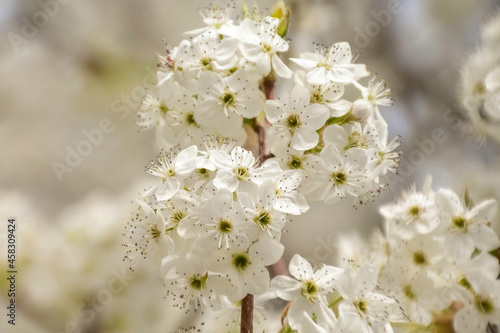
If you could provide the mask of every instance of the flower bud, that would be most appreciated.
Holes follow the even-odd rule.
[[[353,103],[352,108],[351,115],[356,121],[360,122],[364,122],[373,114],[374,110],[372,103],[365,99],[358,99]]]

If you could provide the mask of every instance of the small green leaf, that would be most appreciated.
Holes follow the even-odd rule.
[[[464,198],[465,204],[468,209],[471,209],[474,205],[472,198],[470,196],[468,188],[467,187],[465,191]]]
[[[291,14],[291,10],[289,6],[288,8],[287,6],[285,15],[281,18],[277,29],[277,33],[280,37],[285,38],[288,34],[290,22]]]
[[[350,112],[349,112],[344,115],[339,117],[333,117],[329,118],[326,124],[327,126],[335,124],[343,125],[341,124],[346,123],[350,116]]]

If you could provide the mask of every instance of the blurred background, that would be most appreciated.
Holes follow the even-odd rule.
[[[121,234],[131,212],[131,200],[153,181],[143,169],[157,153],[152,132],[140,132],[135,124],[144,86],[154,82],[155,54],[164,52],[163,37],[172,47],[182,40],[182,33],[203,26],[197,9],[210,5],[209,1],[151,0],[0,0],[0,135],[0,208],[2,248],[6,248],[5,237],[7,217],[16,217],[19,226],[18,325],[14,328],[0,320],[0,332],[78,332],[71,322],[84,332],[178,332],[179,326],[188,327],[194,323],[192,318],[172,309],[163,298],[165,291],[157,272],[144,265],[129,282],[122,271]],[[400,134],[403,155],[400,173],[376,202],[353,209],[351,200],[332,206],[312,204],[311,211],[290,223],[284,238],[286,261],[296,252],[312,260],[333,261],[337,239],[355,234],[365,237],[381,220],[377,212],[380,205],[393,200],[413,182],[420,186],[428,173],[434,177],[434,188],[449,186],[461,194],[467,186],[476,202],[488,197],[500,199],[499,144],[493,137],[467,130],[457,95],[461,66],[481,43],[481,26],[500,11],[500,0],[443,0],[292,0],[287,2],[292,8],[289,57],[298,57],[301,52],[313,51],[313,42],[328,44],[347,40],[358,55],[357,62],[364,63],[393,89],[395,104],[381,112],[389,124],[390,138]],[[90,147],[81,145],[97,128],[102,130]],[[0,300],[3,307],[8,286],[4,278],[0,284]],[[275,2],[262,0],[257,2],[263,11]],[[73,156],[78,148],[89,152],[80,158]],[[124,289],[115,293],[108,290],[121,285]],[[93,307],[97,297],[105,307]],[[437,142],[432,135],[437,131],[442,134]],[[6,271],[3,257],[0,268]]]

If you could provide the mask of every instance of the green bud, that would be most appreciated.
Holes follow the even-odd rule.
[[[282,17],[277,17],[281,19],[280,20],[277,30],[277,34],[283,38],[286,38],[287,35],[289,30],[290,21],[291,15],[291,11],[290,7],[287,7],[282,9],[280,8],[279,12],[276,12],[276,15],[280,15]],[[283,5],[284,7],[284,2]],[[275,13],[274,11],[273,14]]]
[[[244,1],[242,1],[241,4],[241,11],[244,18],[250,19],[251,17],[250,11],[248,6],[246,2]]]

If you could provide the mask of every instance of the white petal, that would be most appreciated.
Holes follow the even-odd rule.
[[[304,122],[306,126],[314,130],[317,130],[324,126],[329,117],[330,113],[327,107],[323,105],[317,104],[313,104],[307,108],[303,115]]]
[[[177,193],[181,186],[180,180],[174,177],[170,177],[165,179],[162,184],[159,185],[157,190],[155,194],[156,199],[159,201],[164,201],[168,200],[174,196]]]
[[[330,126],[329,126],[324,130],[323,135],[323,140],[325,144],[332,144],[343,149],[347,146],[348,142],[348,134],[345,129],[345,128],[335,124]]]
[[[284,78],[290,78],[294,72],[288,68],[279,57],[277,54],[274,54],[271,59],[272,63],[272,67],[278,76]]]
[[[180,152],[176,158],[175,162],[175,173],[180,175],[185,176],[192,172],[196,167],[196,158],[198,151],[197,147],[194,145]]]
[[[307,79],[308,83],[315,85],[322,85],[327,84],[330,80],[329,81],[329,76],[327,71],[326,68],[321,66],[322,67],[317,67],[313,69],[309,72],[307,74]]]
[[[217,99],[213,98],[208,98],[199,103],[196,107],[194,113],[194,117],[196,122],[202,125],[209,126],[213,125],[224,113],[222,105]]]
[[[216,97],[222,94],[225,88],[224,80],[221,76],[211,71],[203,71],[200,75],[198,82],[198,93],[200,98],[203,99],[207,97]]]
[[[308,59],[290,58],[290,60],[296,63],[300,66],[306,69],[312,69],[316,67],[318,63],[318,61]]]
[[[260,238],[258,242],[251,246],[249,250],[249,253],[252,259],[255,264],[267,266],[271,265],[275,263],[282,257],[284,250],[284,246],[278,241],[272,238],[268,237],[269,238]]]
[[[308,150],[314,148],[318,144],[319,138],[319,134],[315,131],[311,129],[304,127],[305,128],[300,128],[295,131],[291,141],[291,147],[295,149],[303,151]]]
[[[354,77],[353,73],[348,69],[343,68],[336,66],[331,71],[332,75],[332,81],[344,84],[348,84],[352,82]]]
[[[217,175],[213,182],[216,187],[220,189],[225,188],[232,192],[236,191],[238,187],[239,182],[236,176],[231,170],[224,169],[217,171]]]
[[[291,275],[300,280],[308,279],[312,277],[314,273],[311,264],[305,259],[296,253],[290,262],[289,269]]]
[[[299,296],[299,292],[301,285],[301,283],[294,279],[288,276],[281,275],[273,278],[271,282],[271,287],[277,291],[279,297],[284,300],[290,301],[294,299],[295,297]]]
[[[499,248],[500,246],[500,240],[498,236],[494,230],[483,223],[482,225],[477,226],[477,232],[471,232],[469,233],[475,244],[475,247],[482,251],[489,252]]]
[[[333,171],[337,169],[340,164],[342,164],[343,160],[343,159],[337,148],[337,147],[332,144],[327,144],[320,154],[320,162],[323,167],[327,170],[329,171]]]
[[[217,47],[217,49],[215,53],[215,59],[218,61],[224,61],[234,56],[239,44],[239,40],[235,38],[224,38]]]
[[[267,119],[273,124],[276,124],[283,117],[285,113],[283,105],[278,101],[272,100],[267,100],[264,107],[266,114]]]
[[[252,93],[245,94],[242,96],[238,96],[239,101],[241,97],[242,104],[236,108],[239,114],[246,118],[254,118],[263,110],[264,106],[264,102],[259,93],[254,92]]]

